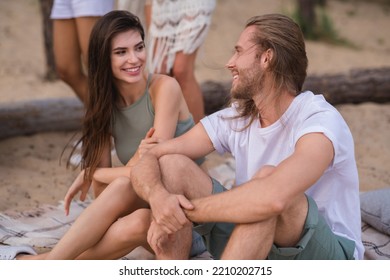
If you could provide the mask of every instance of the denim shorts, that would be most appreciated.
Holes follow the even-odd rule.
[[[219,222],[217,223],[210,223],[198,224],[194,226],[194,230],[203,237],[204,242],[205,241],[207,249],[213,257],[215,259],[219,259],[227,243],[234,228],[234,223],[225,223]],[[211,177],[212,183],[212,194],[216,194],[226,191],[228,190],[221,185],[218,181]]]
[[[353,255],[355,250],[355,242],[346,238],[334,234],[322,216],[319,214],[317,205],[313,199],[307,196],[308,206],[308,211],[302,236],[299,242],[293,247],[279,247],[274,244],[268,256],[269,260],[290,260],[294,259],[311,260],[349,260],[354,259]],[[205,240],[208,251],[212,254],[215,259],[219,259],[225,247],[234,228],[234,224],[230,223],[205,223],[194,226],[194,230],[198,232]],[[217,181],[213,178],[213,195],[227,190]]]
[[[203,239],[201,235],[199,234],[194,230],[192,232],[192,242],[190,254],[190,258],[197,256],[201,254],[207,250],[206,246]]]
[[[322,216],[319,214],[317,205],[313,199],[307,196],[308,204],[308,213],[306,219],[302,236],[300,240],[295,247],[279,247],[274,244],[268,256],[268,259],[273,260],[291,260],[295,259],[299,260],[347,260],[354,259],[355,242],[346,238],[334,234]]]

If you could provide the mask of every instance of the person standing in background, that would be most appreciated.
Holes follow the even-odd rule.
[[[194,71],[197,52],[199,48],[205,40],[207,34],[211,23],[211,17],[216,5],[216,0],[183,0],[179,1],[165,0],[145,0],[145,18],[148,29],[148,53],[149,71],[153,73],[163,73],[173,76],[179,83],[181,87],[186,101],[196,123],[204,116],[204,105],[203,96],[199,85],[196,79]]]
[[[84,70],[84,66],[87,65],[87,52],[90,33],[94,25],[99,18],[108,12],[114,9],[115,0],[54,0],[53,7],[51,13],[51,18],[53,21],[53,41],[54,53],[56,65],[56,69],[59,76],[64,82],[70,86],[80,100],[85,104],[88,98],[88,90],[87,77]]]

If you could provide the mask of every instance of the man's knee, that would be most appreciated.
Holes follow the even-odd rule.
[[[210,177],[191,159],[183,155],[177,154],[165,155],[159,159],[160,168],[162,176],[162,180],[167,190],[172,193],[185,195],[188,198],[196,198],[211,194],[212,186]]]
[[[191,165],[194,164],[192,160],[185,156],[177,154],[170,155],[164,155],[159,159],[159,163],[163,181],[168,191],[175,193],[183,193],[182,187]]]
[[[306,195],[302,194],[297,196],[291,202],[278,217],[277,227],[275,237],[275,243],[283,247],[294,246],[298,242],[301,237],[302,233],[302,229],[304,228],[305,222],[308,215],[309,207]]]
[[[165,155],[160,158],[159,161],[160,168],[163,176],[169,176],[171,175],[180,176],[186,173],[187,170],[189,165],[194,164],[194,162],[186,156],[178,154],[172,154],[168,155]]]

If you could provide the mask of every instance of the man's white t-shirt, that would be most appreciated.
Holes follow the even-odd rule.
[[[277,165],[292,154],[299,138],[308,133],[322,133],[329,138],[333,145],[335,153],[334,160],[319,180],[307,190],[306,194],[312,197],[318,205],[319,213],[323,216],[334,233],[354,241],[356,245],[354,259],[363,259],[364,249],[361,239],[361,224],[358,175],[354,152],[354,143],[350,130],[342,117],[336,109],[326,101],[322,95],[315,95],[311,92],[307,91],[295,97],[288,109],[279,120],[270,126],[263,128],[257,119],[247,129],[241,130],[248,124],[249,119],[230,117],[238,115],[235,106],[224,109],[204,118],[201,121],[215,148],[221,154],[227,152],[232,154],[236,163],[236,186],[244,183],[251,179],[256,172],[264,165]]]

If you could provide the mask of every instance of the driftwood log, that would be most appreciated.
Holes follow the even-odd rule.
[[[385,68],[369,69],[361,69],[351,70],[348,75],[337,74],[336,75],[310,76],[305,80],[304,89],[310,90],[316,93],[320,93],[324,95],[328,102],[334,105],[349,103],[356,104],[366,102],[372,102],[381,103],[390,102],[390,67]]]
[[[323,94],[328,102],[334,105],[346,103],[356,104],[366,102],[372,102],[381,103],[390,102],[390,67],[385,68],[367,69],[356,69],[352,70],[347,74],[339,74],[315,76],[315,75],[308,76],[304,84],[303,89],[312,91],[317,94]],[[201,85],[205,100],[205,109],[207,115],[223,107],[229,95],[230,86],[230,82],[221,83],[209,81]]]
[[[76,98],[47,99],[13,103],[0,104],[0,139],[21,135],[27,135],[40,132],[53,131],[61,131],[78,130],[81,126],[81,121],[83,114],[83,107],[80,101]],[[319,76],[308,76],[303,88],[324,95],[327,100],[334,105],[345,103],[350,103],[375,102],[379,103],[390,102],[390,67],[388,68],[366,69],[351,70],[348,74],[325,75]],[[205,110],[206,114],[210,114],[224,107],[228,103],[231,82],[222,82],[206,81],[201,86],[205,101]]]
[[[68,98],[50,99],[36,100],[25,102],[20,102],[0,104],[0,139],[10,137],[22,135],[28,135],[40,132],[55,131],[65,131],[76,130],[81,127],[81,121],[83,113],[83,106],[77,97],[73,98]]]

